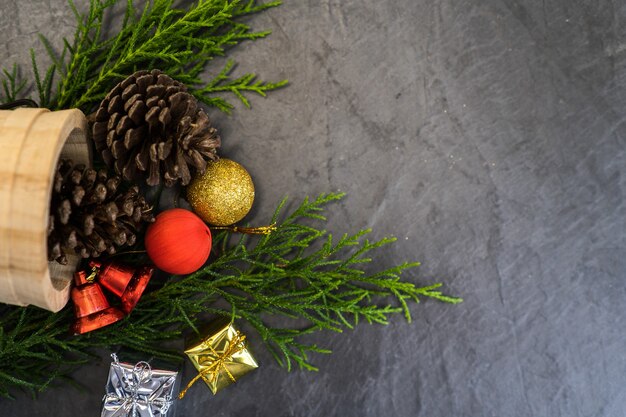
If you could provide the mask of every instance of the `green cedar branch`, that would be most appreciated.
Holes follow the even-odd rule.
[[[52,61],[51,65],[43,74],[39,73],[33,52],[32,61],[39,101],[45,107],[53,109],[79,108],[89,114],[116,84],[137,70],[157,68],[189,86],[190,90],[203,102],[229,113],[234,106],[222,94],[229,93],[249,107],[249,101],[243,93],[254,93],[264,96],[267,92],[284,86],[286,81],[271,83],[255,81],[255,74],[248,74],[231,81],[223,71],[206,83],[202,78],[211,60],[226,54],[227,49],[243,41],[260,39],[268,35],[269,31],[253,31],[248,24],[241,22],[241,18],[280,5],[280,0],[259,4],[254,0],[198,0],[187,9],[176,8],[173,0],[148,0],[142,8],[137,7],[136,0],[127,0],[121,27],[109,38],[105,29],[110,25],[111,10],[123,0],[90,0],[88,12],[83,13],[69,0],[70,5],[75,15],[77,27],[72,41],[65,39],[60,55],[44,36],[39,36]]]
[[[147,355],[173,361],[181,361],[181,341],[187,333],[197,333],[208,317],[221,317],[245,323],[244,331],[256,330],[278,362],[289,370],[295,366],[308,370],[317,370],[310,358],[311,353],[331,353],[328,349],[306,342],[306,336],[321,330],[340,332],[352,328],[360,322],[387,324],[391,315],[402,313],[409,321],[411,317],[408,301],[418,302],[420,298],[430,298],[456,304],[460,299],[443,295],[439,290],[440,284],[421,287],[401,278],[400,274],[420,264],[406,263],[373,273],[363,267],[371,262],[371,256],[394,240],[387,238],[373,243],[365,239],[368,230],[334,239],[331,234],[315,225],[325,220],[323,210],[326,205],[341,198],[343,194],[324,194],[313,200],[306,199],[287,216],[283,216],[286,200],[279,205],[272,220],[278,224],[278,229],[270,235],[252,238],[224,233],[215,236],[214,247],[216,252],[207,267],[187,276],[171,277],[164,282],[153,279],[146,293],[131,315],[121,322],[75,338],[66,334],[73,317],[70,306],[55,315],[36,308],[0,307],[0,394],[8,395],[17,388],[38,391],[45,389],[51,381],[91,358],[90,354],[97,348],[134,350],[145,359]],[[226,301],[228,306],[215,302],[220,299]]]
[[[274,90],[287,85],[286,79],[277,83],[269,83],[257,80],[255,74],[249,73],[237,78],[231,78],[230,75],[234,68],[235,62],[229,59],[221,72],[216,76],[204,87],[193,91],[194,96],[204,103],[210,106],[214,106],[226,113],[230,113],[234,106],[222,97],[215,94],[229,92],[235,95],[246,107],[250,108],[249,100],[244,95],[245,92],[253,92],[265,98],[266,92]]]
[[[0,104],[9,103],[24,97],[20,96],[25,92],[27,85],[27,81],[22,79],[17,64],[14,64],[10,72],[4,68],[0,74],[0,84],[3,88],[0,92]]]

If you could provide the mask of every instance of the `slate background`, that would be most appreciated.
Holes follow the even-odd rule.
[[[264,98],[252,97],[253,111],[239,108],[232,117],[213,115],[224,139],[224,153],[248,167],[259,192],[251,221],[262,223],[286,193],[295,199],[341,189],[350,195],[333,209],[329,229],[340,232],[371,226],[376,237],[393,234],[400,240],[376,261],[381,266],[408,260],[423,260],[416,282],[424,284],[445,280],[447,293],[463,296],[466,302],[456,307],[430,301],[411,307],[416,320],[410,326],[397,316],[388,327],[360,325],[354,333],[317,335],[311,339],[334,350],[334,355],[314,358],[321,371],[284,373],[259,344],[256,351],[263,367],[215,397],[197,387],[181,405],[179,416],[441,416],[626,416],[625,294],[626,264],[626,138],[626,5],[623,1],[537,0],[430,1],[426,0],[293,1],[254,19],[255,28],[273,28],[271,38],[237,48],[242,70],[256,71],[264,78],[290,78],[291,86]],[[73,33],[71,13],[63,0],[0,0],[1,64],[17,61],[28,67],[28,47],[42,50],[35,33],[49,33],[54,44]],[[53,388],[34,400],[22,395],[15,401],[0,400],[1,416],[97,416],[109,363],[106,358],[75,375],[87,388],[82,394],[66,386]],[[187,365],[185,381],[193,374]]]

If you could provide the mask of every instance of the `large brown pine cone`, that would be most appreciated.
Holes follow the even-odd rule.
[[[145,176],[147,185],[158,185],[162,179],[167,187],[179,182],[184,186],[189,183],[193,172],[204,173],[207,161],[217,159],[216,150],[220,145],[220,139],[215,128],[213,128],[206,113],[200,108],[196,99],[189,93],[184,85],[158,70],[138,71],[120,83],[105,97],[96,113],[93,128],[93,135],[97,150],[101,152],[106,164],[128,180],[137,180]]]
[[[121,179],[118,175],[108,176],[106,170],[96,171],[83,165],[74,166],[71,160],[60,160],[53,185],[48,232],[48,256],[50,261],[55,260],[63,265],[67,263],[65,251],[73,251],[84,258],[97,257],[103,253],[114,254],[121,248],[134,245],[136,241],[136,233],[144,223],[155,221],[151,209],[139,192],[138,186],[133,186],[123,192],[120,188]]]

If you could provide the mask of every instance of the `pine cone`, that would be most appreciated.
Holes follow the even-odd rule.
[[[167,187],[179,182],[183,185],[190,183],[192,171],[204,173],[207,161],[217,159],[216,150],[220,145],[220,138],[205,112],[200,108],[196,99],[189,93],[184,85],[158,70],[151,71],[138,71],[117,85],[104,99],[96,113],[93,128],[93,136],[97,150],[101,152],[106,164],[125,179],[133,181],[145,176],[147,185],[158,185],[162,179]]]
[[[143,223],[155,221],[150,208],[135,185],[123,192],[119,188],[122,179],[118,176],[108,177],[106,170],[96,171],[83,165],[74,166],[71,160],[60,160],[53,185],[48,233],[48,256],[50,261],[55,260],[62,264],[68,263],[64,250],[72,250],[84,258],[97,257],[104,253],[113,254],[122,247],[135,245],[136,233]]]

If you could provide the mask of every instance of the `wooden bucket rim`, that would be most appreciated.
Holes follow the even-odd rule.
[[[53,311],[61,310],[68,301],[72,274],[79,261],[79,257],[71,257],[68,267],[63,267],[56,263],[49,263],[47,259],[47,232],[49,216],[49,208],[55,171],[66,146],[78,146],[87,150],[72,156],[76,162],[90,165],[91,159],[90,149],[87,143],[87,121],[83,113],[77,109],[66,110],[51,112],[46,109],[15,109],[0,126],[0,132],[8,126],[19,126],[19,119],[30,120],[17,156],[15,179],[8,193],[13,199],[10,203],[9,219],[20,219],[19,210],[28,212],[21,217],[32,219],[32,225],[28,225],[21,230],[11,229],[9,237],[9,249],[8,279],[4,278],[4,284],[10,285],[13,299],[5,300],[0,293],[0,301],[21,305],[32,304]],[[37,194],[32,196],[33,211],[23,207],[26,192],[19,187],[30,182],[36,183],[34,188]],[[17,255],[29,250],[22,243],[30,239],[38,242],[33,247],[34,259],[25,259]],[[43,165],[32,169],[41,175],[28,179],[28,164],[34,164],[30,158]]]

